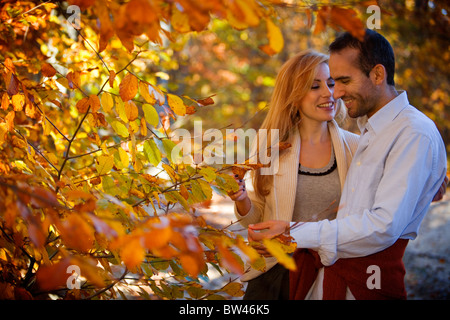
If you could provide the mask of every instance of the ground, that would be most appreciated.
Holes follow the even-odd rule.
[[[406,271],[405,283],[408,294],[408,299],[450,299],[450,196],[449,191],[441,201],[432,204],[420,227],[418,237],[414,240],[409,242],[405,253],[404,260]],[[208,222],[223,226],[225,226],[236,220],[233,209],[233,202],[228,198],[224,198],[215,195],[209,208],[201,210]],[[217,288],[222,283],[229,280],[232,275],[228,275],[224,277],[212,274],[210,286]],[[245,235],[245,230],[239,224],[235,224],[230,229]]]

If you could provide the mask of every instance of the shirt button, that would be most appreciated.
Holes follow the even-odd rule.
[[[352,192],[356,191],[355,190],[355,188],[352,188]]]
[[[359,160],[357,163],[357,166],[360,166],[361,164],[361,162]]]

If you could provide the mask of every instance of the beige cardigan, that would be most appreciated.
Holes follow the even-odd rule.
[[[267,197],[262,199],[256,196],[254,192],[252,183],[250,181],[246,183],[246,187],[251,203],[250,211],[244,216],[240,216],[235,205],[235,214],[243,226],[269,220],[281,220],[290,222],[292,219],[295,201],[297,186],[299,158],[300,154],[300,135],[297,127],[293,133],[290,140],[292,145],[280,158],[278,172],[274,175],[273,184],[273,188]],[[331,137],[337,163],[338,172],[342,191],[347,173],[347,171],[357,147],[359,136],[350,132],[341,129],[334,120],[328,122],[328,127]],[[248,281],[262,273],[253,269],[241,276],[241,281]],[[276,258],[266,258],[266,270],[268,270],[276,264]]]

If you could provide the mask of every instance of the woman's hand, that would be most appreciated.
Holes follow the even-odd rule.
[[[248,230],[248,241],[260,241],[264,239],[273,238],[279,235],[284,233],[288,230],[289,226],[289,222],[277,220],[271,220],[255,224],[249,225]]]
[[[239,186],[239,190],[237,192],[233,193],[228,193],[228,194],[233,201],[244,201],[248,196],[245,186],[245,182],[244,179],[239,179],[238,175],[234,174],[236,175],[233,176]]]
[[[268,221],[255,224],[249,225],[248,230],[248,242],[260,242],[264,239],[268,239],[273,238],[281,234],[286,232],[289,226],[288,222],[276,220],[272,220]],[[267,257],[272,256],[267,250],[261,242],[261,245],[256,245],[254,247],[260,255]]]

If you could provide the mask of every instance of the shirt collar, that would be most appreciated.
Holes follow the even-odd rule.
[[[369,119],[366,115],[358,118],[357,121],[358,126],[361,132],[364,132],[364,129],[371,130],[376,134],[381,131],[388,126],[405,107],[409,105],[409,102],[407,96],[406,91],[399,91],[400,94],[384,106],[373,115]]]

